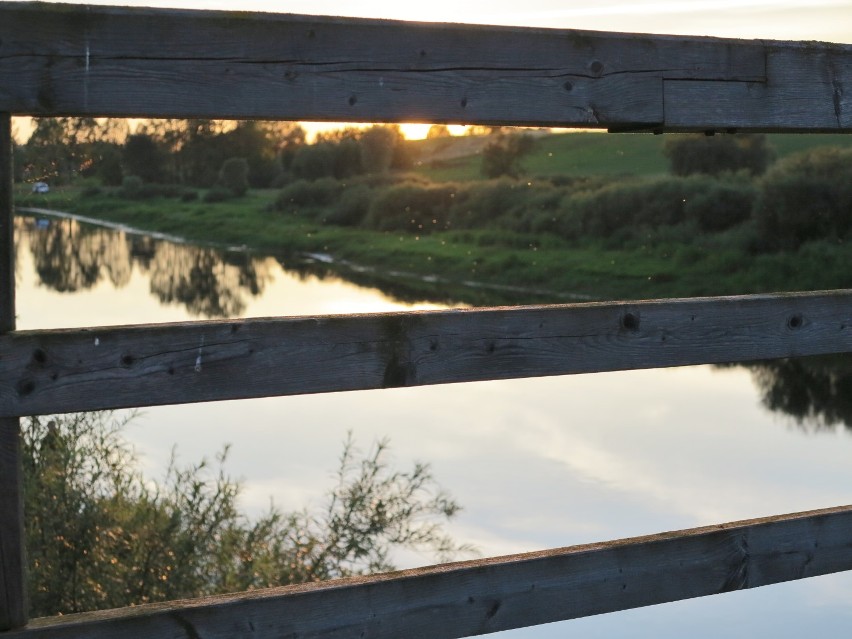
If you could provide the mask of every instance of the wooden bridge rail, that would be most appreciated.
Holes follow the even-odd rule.
[[[417,23],[248,13],[138,9],[0,2],[0,609],[0,627],[8,637],[344,637],[460,637],[852,569],[852,506],[613,542],[331,582],[27,622],[18,416],[40,413],[696,364],[852,351],[852,291],[348,316],[218,321],[164,325],[36,331],[15,331],[10,115],[252,118],[351,121],[410,121],[598,127],[618,131],[851,131],[852,119],[852,46]]]

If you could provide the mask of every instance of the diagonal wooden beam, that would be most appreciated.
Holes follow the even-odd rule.
[[[28,628],[3,635],[9,639],[158,639],[162,638],[261,639],[296,637],[303,639],[342,639],[350,637],[451,639],[751,588],[852,569],[852,507],[845,507],[731,523],[630,539],[416,569],[395,573],[237,594],[34,620]]]

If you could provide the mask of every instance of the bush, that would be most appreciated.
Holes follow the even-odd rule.
[[[372,200],[364,224],[370,228],[381,230],[406,230],[419,233],[426,233],[450,227],[450,211],[455,193],[455,187],[446,185],[428,186],[410,183],[403,183],[383,190]]]
[[[482,152],[481,172],[487,178],[495,178],[503,176],[517,177],[521,174],[520,159],[532,150],[534,143],[533,137],[525,133],[506,136],[499,135],[496,140],[486,145]]]
[[[325,177],[331,177],[335,176],[337,144],[330,142],[318,142],[311,145],[304,145],[299,147],[293,158],[290,169],[296,177],[306,180],[315,180]]]
[[[769,249],[796,249],[806,241],[823,238],[842,240],[849,236],[852,225],[852,149],[829,148],[815,149],[790,156],[778,162],[764,177],[760,184],[759,196],[754,213],[758,229]]]
[[[680,135],[666,139],[662,150],[669,159],[672,173],[678,176],[687,176],[695,174],[718,175],[725,172],[745,171],[754,176],[762,175],[766,171],[774,156],[764,135],[722,135],[708,136],[700,135]]]
[[[248,177],[249,173],[249,168],[247,160],[243,158],[229,158],[223,163],[219,173],[219,185],[231,191],[234,196],[241,197],[248,191],[249,185]]]
[[[301,179],[294,182],[283,188],[276,199],[275,208],[280,211],[290,211],[301,208],[315,209],[321,207],[327,207],[336,203],[343,189],[343,185],[334,178],[327,177],[313,181]]]
[[[716,183],[705,190],[691,195],[684,208],[686,218],[696,221],[700,230],[708,232],[721,232],[746,221],[751,217],[756,197],[756,188],[749,183],[744,182],[735,184]]]
[[[601,189],[569,195],[564,198],[553,221],[549,224],[539,218],[538,224],[551,227],[559,234],[568,239],[575,239],[582,235],[605,238],[616,236],[624,238],[653,229],[657,229],[695,222],[697,229],[704,231],[720,231],[749,219],[755,192],[748,184],[737,182],[721,182],[710,177],[693,176],[688,178],[669,177],[625,184],[615,183]]]
[[[142,190],[143,184],[142,178],[133,175],[123,177],[120,193],[121,196],[130,199],[137,199]]]
[[[241,485],[224,472],[227,447],[212,466],[205,460],[182,468],[172,461],[164,478],[156,483],[142,476],[136,456],[121,436],[122,424],[104,413],[87,413],[46,418],[30,417],[21,422],[30,602],[35,616],[47,616],[328,579],[393,569],[389,556],[394,547],[433,553],[440,562],[471,548],[454,543],[442,526],[460,507],[435,481],[427,465],[417,463],[407,472],[389,468],[386,456],[387,441],[380,441],[366,455],[358,454],[350,437],[346,442],[332,489],[320,509],[285,513],[273,507],[258,518],[250,518],[238,510]]]
[[[214,203],[226,201],[234,197],[234,193],[229,189],[220,185],[215,185],[205,193],[202,199],[203,203]]]
[[[335,205],[331,207],[323,222],[343,226],[357,226],[362,223],[368,212],[373,196],[373,191],[364,184],[356,184],[344,190]]]

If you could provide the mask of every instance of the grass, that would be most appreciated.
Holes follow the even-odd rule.
[[[324,225],[307,216],[272,210],[278,190],[251,191],[245,197],[214,203],[173,199],[128,200],[108,189],[86,189],[82,186],[54,189],[47,195],[31,195],[25,186],[17,186],[16,201],[21,206],[38,206],[81,214],[148,230],[182,236],[194,242],[249,246],[258,251],[275,254],[318,252],[333,254],[344,271],[346,262],[368,268],[347,270],[346,278],[392,290],[402,297],[485,304],[564,301],[577,297],[594,299],[667,297],[852,287],[846,246],[823,241],[804,245],[796,252],[748,255],[744,237],[691,233],[674,227],[619,246],[604,240],[569,241],[549,234],[530,235],[502,230],[453,230],[420,236],[400,231],[375,231]],[[667,172],[667,162],[662,152],[663,135],[580,133],[541,136],[523,165],[531,179],[558,176],[650,176]],[[439,166],[421,166],[418,173],[433,180],[479,180],[479,155],[453,156],[453,149],[466,152],[482,147],[482,140],[424,140],[445,158]],[[780,157],[816,146],[852,146],[852,138],[840,135],[772,135],[769,139]]]
[[[522,160],[525,178],[547,178],[555,176],[577,176],[600,175],[616,177],[622,175],[644,176],[668,173],[668,161],[662,151],[666,136],[643,133],[604,134],[597,132],[570,132],[543,136],[537,139],[534,150]],[[472,154],[434,162],[425,159],[416,172],[434,181],[469,181],[482,179],[479,154]],[[821,146],[852,147],[852,136],[840,134],[771,134],[767,138],[779,157]],[[424,149],[424,157],[428,158],[428,149]]]
[[[748,293],[781,290],[852,287],[852,275],[846,266],[849,254],[845,247],[822,243],[804,245],[797,253],[766,254],[754,257],[725,244],[724,237],[697,237],[688,243],[652,238],[645,244],[615,250],[602,241],[569,242],[552,235],[525,235],[503,231],[474,230],[441,232],[420,236],[402,232],[385,232],[327,226],[271,210],[277,191],[252,191],[245,197],[218,203],[188,202],[161,198],[143,201],[130,201],[105,192],[84,197],[79,188],[59,188],[46,195],[33,195],[18,189],[17,205],[58,209],[154,231],[182,236],[195,242],[246,246],[273,254],[320,252],[334,255],[344,276],[360,283],[380,286],[406,299],[425,299],[476,304],[562,302],[574,299],[624,299]],[[345,262],[369,268],[365,270],[348,270]]]

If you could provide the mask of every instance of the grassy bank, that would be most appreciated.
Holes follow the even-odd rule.
[[[19,189],[17,205],[51,208],[187,238],[192,241],[246,246],[272,254],[323,253],[367,269],[352,269],[340,264],[341,274],[350,279],[396,291],[402,297],[482,304],[560,302],[576,299],[640,298],[732,294],[768,291],[852,287],[846,247],[825,241],[805,243],[795,251],[750,255],[737,247],[736,231],[686,240],[681,236],[656,235],[644,243],[633,241],[615,249],[607,238],[570,241],[550,233],[528,233],[499,230],[447,230],[424,235],[396,230],[379,231],[324,225],[308,217],[284,214],[273,209],[278,191],[252,191],[242,198],[212,203],[166,198],[131,201],[104,190],[86,195],[80,188],[67,188],[36,196]]]
[[[603,134],[599,132],[572,132],[542,136],[537,139],[534,148],[522,161],[524,176],[531,179],[539,179],[554,176],[647,176],[667,173],[670,168],[662,146],[670,136],[656,136],[645,133],[633,134]],[[422,158],[415,171],[432,181],[469,181],[482,179],[480,151],[486,140],[481,140],[478,146],[471,141],[439,140],[420,141],[415,153]],[[852,147],[852,136],[841,134],[769,134],[766,139],[778,158],[819,147]],[[453,145],[458,145],[458,153],[453,153]]]

